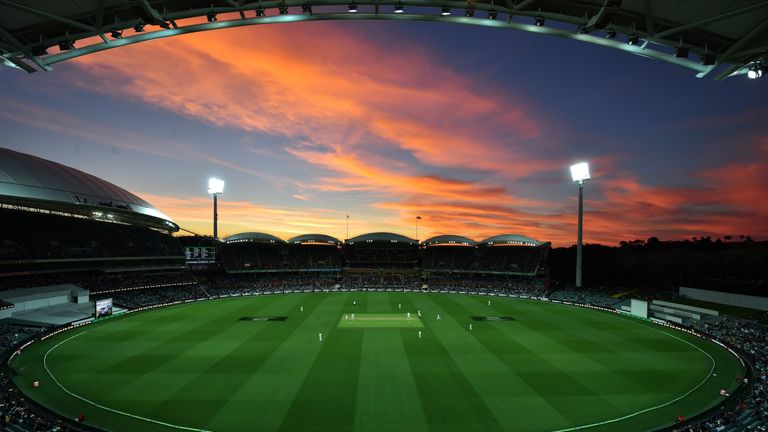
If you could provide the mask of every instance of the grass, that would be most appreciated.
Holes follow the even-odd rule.
[[[177,431],[181,429],[146,420],[203,430],[223,431],[553,431],[610,421],[583,430],[596,431],[648,430],[671,423],[679,414],[688,417],[720,401],[719,389],[733,389],[741,369],[736,359],[712,342],[634,319],[576,307],[523,300],[494,298],[491,307],[482,296],[369,292],[296,294],[216,300],[133,314],[65,332],[28,348],[14,363],[17,383],[29,396],[70,418],[83,411],[89,424],[115,431]],[[350,311],[375,327],[345,327]],[[286,321],[238,321],[242,316],[289,316]],[[476,316],[512,316],[514,321],[471,321]],[[65,389],[89,402],[64,392],[46,372],[43,361],[47,353],[47,367]],[[402,320],[403,313],[422,311],[422,320]],[[419,323],[422,328],[402,327],[403,323]],[[397,323],[398,327],[383,327],[384,323]]]
[[[423,324],[417,314],[401,313],[345,313],[339,322],[338,327],[341,328],[422,328]]]

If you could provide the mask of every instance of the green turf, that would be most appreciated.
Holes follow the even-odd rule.
[[[570,306],[523,300],[494,298],[491,307],[482,296],[369,292],[293,294],[215,300],[138,313],[71,330],[29,347],[14,363],[17,384],[30,396],[69,418],[85,412],[88,423],[114,431],[177,431],[181,429],[148,421],[214,431],[554,431],[602,423],[577,430],[602,431],[647,430],[670,423],[679,415],[690,416],[720,401],[719,389],[732,389],[741,370],[738,360],[710,341],[631,318]],[[394,317],[419,310],[423,313],[422,320],[370,320],[376,327],[342,327],[344,315]],[[242,316],[289,316],[286,321],[238,321]],[[515,321],[472,321],[470,316],[511,316]],[[382,322],[418,323],[424,327],[382,327]],[[71,395],[57,385],[44,367],[44,358],[50,372]]]
[[[400,313],[345,313],[341,318],[338,325],[339,328],[422,328],[423,326],[420,319],[416,314]]]

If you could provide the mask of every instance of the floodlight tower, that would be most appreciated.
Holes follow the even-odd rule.
[[[571,166],[570,169],[573,181],[579,183],[579,196],[578,219],[577,247],[576,268],[576,277],[575,282],[576,288],[582,288],[582,242],[583,220],[583,182],[590,179],[589,166],[587,162],[581,162]]]
[[[218,224],[217,201],[217,196],[223,193],[224,186],[225,182],[217,178],[210,178],[208,181],[208,193],[213,195],[213,238],[218,240]]]

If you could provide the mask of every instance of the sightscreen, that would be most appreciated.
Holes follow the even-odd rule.
[[[112,315],[113,309],[112,298],[107,299],[97,300],[95,303],[95,318],[99,318],[108,316]]]
[[[632,299],[631,302],[631,314],[643,318],[648,318],[648,302],[640,300]]]

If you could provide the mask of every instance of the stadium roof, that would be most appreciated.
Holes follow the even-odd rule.
[[[71,1],[50,0],[0,0],[0,59],[5,65],[29,71],[48,70],[53,64],[83,55],[140,42],[194,32],[261,24],[324,20],[390,20],[456,23],[511,29],[565,38],[621,50],[627,53],[664,61],[694,70],[701,77],[717,70],[717,79],[744,73],[756,62],[768,62],[768,3],[764,0],[714,1],[668,0],[478,0],[473,2],[434,0],[365,0],[356,2],[360,13],[347,13],[348,1],[269,0],[265,1],[229,0],[86,0]],[[455,8],[452,16],[441,16],[442,7]]]
[[[288,240],[287,243],[292,244],[298,243],[303,244],[332,244],[337,245],[341,244],[341,241],[332,236],[321,234],[304,234],[302,235],[296,236]]]
[[[488,238],[478,243],[478,245],[489,246],[507,245],[530,246],[541,246],[547,244],[529,237],[515,234],[503,234]]]
[[[239,233],[228,236],[222,240],[226,243],[251,242],[260,243],[270,243],[283,244],[287,243],[283,240],[270,234],[258,232],[242,232],[244,233]]]
[[[70,213],[97,219],[140,224],[177,232],[178,227],[171,219],[146,201],[128,191],[109,182],[79,170],[45,159],[0,147],[0,201],[8,204]]]
[[[468,246],[473,246],[477,243],[471,239],[463,236],[453,235],[438,235],[430,238],[421,243],[424,245],[429,246],[447,245]]]
[[[387,232],[376,232],[360,235],[352,238],[347,241],[348,244],[351,244],[363,242],[400,242],[412,244],[418,244],[418,241],[399,234]]]

